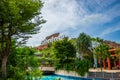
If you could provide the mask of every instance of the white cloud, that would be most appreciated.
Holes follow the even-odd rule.
[[[86,27],[90,27],[94,24],[99,24],[104,23],[104,22],[109,20],[109,17],[107,15],[99,14],[89,14],[89,13],[85,8],[85,7],[82,2],[80,4],[76,4],[78,3],[74,0],[68,1],[70,0],[42,0],[45,2],[45,6],[43,7],[42,12],[44,19],[48,20],[47,21],[47,23],[42,26],[44,26],[41,31],[42,34],[47,32],[47,33],[51,34],[55,32],[62,32],[70,28],[76,29],[76,28],[80,27],[82,28],[88,26]]]
[[[78,6],[75,0],[70,0],[72,1],[66,0],[43,0],[44,4],[44,6],[42,10],[42,14],[45,20],[46,20],[48,21],[44,24],[43,25],[43,26],[39,34],[33,36],[33,38],[29,40],[29,44],[27,45],[31,45],[33,43],[35,45],[40,45],[40,41],[44,39],[47,36],[53,33],[58,32],[62,32],[67,29],[70,28],[76,28],[76,24],[77,26],[76,22],[78,21],[77,10]]]
[[[103,10],[105,6],[106,7],[112,3],[116,1],[114,0],[95,0],[96,3],[100,6],[101,6],[101,7]]]
[[[55,30],[59,28],[59,29],[63,30],[69,27],[72,28],[74,28],[76,25],[76,21],[78,20],[77,18],[78,16],[76,12],[77,12],[78,5],[75,0],[70,0],[72,1],[66,0],[43,0],[45,1],[45,5],[42,10],[42,13],[45,20],[46,18],[47,22],[44,26],[51,29],[51,27]],[[61,27],[63,28],[60,28]]]
[[[42,0],[44,3],[44,7],[42,9],[42,14],[44,19],[48,21],[44,24],[43,25],[42,29],[41,29],[39,34],[33,35],[33,38],[29,39],[27,45],[37,46],[40,45],[41,40],[42,40],[47,36],[52,34],[56,32],[59,32],[64,34],[68,36],[71,32],[70,33],[69,29],[76,29],[74,30],[78,29],[82,31],[87,31],[87,32],[91,31],[86,29],[89,27],[91,27],[91,29],[98,26],[94,26],[96,25],[103,24],[112,20],[115,16],[114,17],[110,17],[113,15],[108,14],[113,11],[115,10],[113,9],[120,6],[113,7],[112,9],[114,10],[110,10],[104,13],[96,13],[92,12],[92,14],[87,8],[88,6],[86,7],[85,3],[88,3],[84,1],[79,1],[79,5],[77,1],[78,0]],[[96,0],[95,3],[91,1],[91,2],[88,0],[89,4],[86,5],[92,4],[91,6],[97,7],[96,6],[97,3],[100,6],[99,9],[103,9],[108,5],[112,3],[112,1],[110,2],[106,2],[102,5],[100,4],[104,2],[103,0]],[[109,33],[109,29],[108,31],[103,31],[105,32],[100,35],[104,35],[108,33]],[[94,10],[98,10],[97,8]],[[77,34],[73,34],[71,35],[75,35]],[[113,14],[115,14],[114,11]]]
[[[108,34],[118,31],[120,31],[120,27],[119,24],[120,26],[120,22],[117,26],[107,28],[107,29],[102,32],[99,36],[102,37]]]
[[[90,27],[94,27],[91,25],[97,25],[105,23],[111,20],[107,15],[101,14],[93,14],[89,15],[85,15],[80,21],[80,25]]]

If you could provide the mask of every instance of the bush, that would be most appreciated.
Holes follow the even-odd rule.
[[[13,67],[11,64],[8,68],[8,75],[9,79],[7,80],[12,80],[17,79],[21,80],[25,79],[26,73],[25,75],[26,72],[22,70],[18,67]]]
[[[89,70],[89,69],[92,65],[92,64],[89,60],[85,59],[83,60],[76,60],[75,63],[75,73],[76,71],[79,75],[84,76],[86,72],[87,73]]]
[[[34,77],[34,80],[37,80],[42,77],[42,71],[41,71],[37,68],[30,68],[32,69],[28,71],[27,74],[27,80],[33,80]]]

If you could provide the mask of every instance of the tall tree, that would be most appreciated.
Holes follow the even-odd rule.
[[[80,33],[80,34],[76,41],[76,47],[77,51],[80,55],[80,56],[83,61],[83,55],[88,52],[90,47],[91,47],[91,41],[90,36],[85,34],[86,33]]]
[[[92,46],[91,51],[93,54],[94,62],[94,66],[93,64],[94,68],[97,68],[98,66],[97,57],[94,53],[95,46],[96,48],[98,45],[103,43],[103,39],[100,39],[98,36],[97,38],[91,37],[92,42]]]
[[[120,69],[120,49],[116,49],[115,53],[116,53],[117,56],[116,56],[118,59],[119,60],[118,63],[117,67]]]
[[[7,75],[6,70],[6,66],[7,60],[11,50],[12,39],[16,39],[20,38],[24,41],[29,38],[31,34],[34,34],[38,32],[40,28],[40,26],[39,25],[45,22],[39,14],[41,14],[41,12],[40,11],[43,5],[41,1],[39,0],[1,0],[0,3],[0,34],[1,38],[0,36],[1,55],[2,65],[1,64],[2,70],[2,74],[5,79]]]
[[[76,54],[75,48],[71,42],[72,41],[70,41],[66,38],[62,39],[64,40],[57,41],[53,43],[53,47],[55,59],[57,61],[54,62],[56,70],[57,69],[64,69],[69,71],[69,69],[70,71],[72,67],[73,68],[74,59],[76,56],[75,52]]]
[[[25,80],[25,78],[30,78],[25,76],[35,76],[33,77],[37,76],[37,77],[39,76],[40,78],[41,74],[41,73],[34,75],[36,72],[33,70],[36,70],[39,65],[40,67],[39,62],[37,58],[34,54],[36,51],[34,48],[24,47],[15,47],[12,43],[12,48],[15,48],[11,50],[13,50],[11,54],[9,55],[7,65],[7,78],[10,79],[14,80],[18,79],[21,80]],[[37,72],[40,71],[39,69]],[[32,73],[34,74],[31,74]]]
[[[102,60],[104,60],[108,58],[109,56],[110,58],[110,52],[107,50],[109,50],[109,46],[107,44],[103,43],[100,44],[96,47],[95,48],[93,51],[93,52],[100,60],[100,67],[102,67]],[[102,71],[102,68],[101,69]]]

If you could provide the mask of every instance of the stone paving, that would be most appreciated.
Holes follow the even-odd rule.
[[[54,71],[56,70],[52,67],[39,67],[40,70],[45,71]]]
[[[120,69],[112,70],[102,69],[102,73],[103,72],[113,73],[120,72]],[[101,72],[101,69],[100,68],[94,69],[92,68],[88,71],[93,72]]]

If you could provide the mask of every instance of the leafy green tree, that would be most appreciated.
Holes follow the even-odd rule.
[[[42,63],[43,66],[52,66],[53,64],[54,56],[53,58],[54,55],[52,47],[52,44],[51,46],[47,48],[42,50],[40,53],[41,53],[41,57],[39,57],[39,62]]]
[[[89,69],[92,65],[93,64],[89,61],[91,60],[86,59],[80,60],[79,59],[75,61],[75,70],[79,75],[84,76],[86,72],[87,73],[89,70]]]
[[[99,44],[93,51],[93,52],[96,56],[97,57],[100,59],[100,65],[102,71],[102,60],[104,60],[109,57],[110,57],[110,52],[107,50],[109,50],[109,46],[107,44],[103,43]]]
[[[99,43],[103,43],[104,41],[104,40],[98,37],[95,38],[91,37],[91,40]]]
[[[76,57],[76,53],[75,48],[67,38],[62,39],[64,40],[57,41],[53,43],[53,46],[55,59],[54,63],[55,61],[54,65],[56,69],[64,69],[70,71],[68,70],[73,70],[74,65],[73,67],[74,59]]]
[[[76,38],[72,38],[70,39],[71,45],[72,43],[75,47],[75,44]]]
[[[84,74],[88,72],[90,67],[91,67],[91,61],[86,59],[83,59],[81,60],[76,57],[76,50],[74,45],[75,43],[75,39],[68,40],[66,37],[65,39],[62,39],[64,40],[54,42],[53,46],[55,59],[54,64],[55,68],[57,69],[61,69],[69,71],[74,71],[81,75],[82,76],[86,75]]]
[[[120,49],[116,49],[115,53],[116,53],[117,56],[116,56],[119,61],[118,60],[119,63],[118,64],[120,69]]]
[[[24,41],[29,38],[31,34],[34,34],[38,32],[41,27],[39,25],[45,22],[39,14],[41,14],[40,9],[41,9],[43,5],[41,1],[39,0],[1,0],[0,3],[0,44],[1,48],[0,53],[1,51],[1,55],[2,65],[1,63],[2,70],[2,74],[5,79],[7,75],[6,70],[6,65],[8,58],[9,55],[11,50],[12,39],[16,39],[20,38],[22,39],[19,39]]]
[[[15,79],[24,80],[26,76],[29,77],[27,76],[32,76],[32,79],[34,77],[38,77],[39,75],[39,78],[42,74],[42,72],[36,68],[39,66],[40,66],[38,60],[35,56],[34,53],[37,52],[33,49],[28,47],[18,47],[13,49],[15,50],[11,52],[13,53],[9,55],[11,56],[8,58],[8,63],[7,67],[8,71],[7,69],[8,74],[8,78]],[[40,74],[37,74],[38,73]]]
[[[92,47],[90,49],[93,54],[94,64],[93,63],[94,68],[97,68],[98,66],[97,56],[95,55],[93,49],[94,51],[94,48],[98,46],[98,45],[103,43],[103,39],[100,39],[98,36],[97,38],[91,37],[92,45]]]
[[[34,80],[32,79],[37,80],[39,80],[41,77],[42,71],[41,71],[37,68],[32,69],[34,70],[29,71],[28,75],[29,73],[29,76],[27,76],[27,80]]]
[[[76,39],[76,48],[78,53],[80,54],[81,60],[83,60],[83,56],[84,54],[89,52],[90,50],[89,49],[91,46],[91,41],[90,36],[85,34],[86,33],[80,33],[79,37]]]

